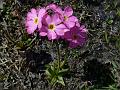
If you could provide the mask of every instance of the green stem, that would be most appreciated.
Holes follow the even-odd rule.
[[[32,40],[27,46],[27,47],[31,46],[32,43],[36,40],[37,36],[35,36]]]
[[[65,50],[65,59],[64,60],[66,64],[69,54],[69,51],[67,47]]]
[[[59,42],[57,40],[57,47],[58,59],[58,67],[60,70],[60,51]]]

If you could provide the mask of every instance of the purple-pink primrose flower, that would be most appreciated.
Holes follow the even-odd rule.
[[[58,14],[53,14],[52,16],[48,15],[46,17],[44,21],[46,21],[46,22],[43,26],[40,31],[40,36],[46,36],[47,34],[48,39],[51,40],[58,39],[61,35],[62,37],[67,30],[68,32],[68,30],[65,25],[60,22],[62,22],[61,19],[60,19]]]
[[[87,31],[85,27],[84,25],[83,27],[83,25],[79,27],[75,25],[75,26],[70,29],[70,31],[69,31],[64,34],[64,38],[69,41],[69,46],[70,48],[74,48],[78,46],[82,46],[86,41],[87,36],[87,32],[85,31]]]
[[[81,25],[78,20],[74,15],[73,17],[73,10],[72,8],[68,6],[64,8],[64,11],[62,11],[62,9],[58,6],[55,4],[50,4],[46,7],[37,9],[32,8],[28,13],[26,19],[25,26],[26,24],[27,33],[30,34],[35,33],[33,32],[37,29],[39,31],[39,35],[42,36],[47,36],[49,40],[59,39],[60,37],[67,40],[68,42],[69,40],[69,47],[74,48],[78,46],[82,46],[86,41],[87,37],[87,30],[84,25]],[[52,14],[48,12],[50,11],[48,10],[52,10]]]
[[[65,8],[62,15],[63,22],[68,28],[72,28],[75,24],[77,21],[78,23],[78,19],[74,16],[73,15],[73,9],[70,7],[69,6],[65,7]]]
[[[33,8],[29,11],[31,12],[28,12],[26,19],[25,24],[27,31],[28,34],[32,34],[36,29],[41,29],[42,25],[41,21],[43,16],[44,16],[45,12],[46,12],[45,8],[37,9],[37,10]]]

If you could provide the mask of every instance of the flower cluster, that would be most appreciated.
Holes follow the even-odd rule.
[[[79,44],[80,46],[84,44],[86,40],[86,34],[87,30],[84,25],[80,25],[78,19],[73,14],[73,10],[72,8],[68,6],[64,8],[64,10],[60,8],[60,7],[55,4],[51,4],[49,5],[48,6],[36,9],[32,8],[28,13],[26,19],[25,26],[26,24],[27,33],[30,34],[34,33],[35,30],[38,31],[40,36],[47,36],[49,40],[52,40],[61,38],[66,40],[69,41],[69,46],[72,48],[77,47]]]

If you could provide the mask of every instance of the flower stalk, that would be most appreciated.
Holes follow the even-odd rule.
[[[57,47],[58,59],[58,69],[60,69],[60,60],[61,62],[60,55],[60,48],[58,40],[57,42]]]

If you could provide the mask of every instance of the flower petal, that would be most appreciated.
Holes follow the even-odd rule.
[[[55,12],[59,13],[60,15],[62,13],[62,9],[58,6],[55,4],[49,4],[46,8],[46,10],[50,9],[54,11]]]
[[[69,17],[70,16],[73,14],[73,9],[71,7],[67,6],[68,7],[65,7],[64,11],[64,15]]]
[[[66,32],[65,31],[64,37],[66,40],[71,41],[72,39],[72,35],[70,31]]]
[[[37,14],[36,9],[32,8],[30,11],[29,13],[28,11],[27,18],[27,19],[31,19],[37,17]]]
[[[26,24],[26,28],[27,27],[35,26],[34,22],[32,20],[30,21],[26,21],[25,26]]]
[[[70,16],[68,20],[72,22],[78,22],[78,21],[77,17],[73,16]]]
[[[42,8],[38,10],[38,18],[41,20],[44,15],[45,15],[46,11],[46,9],[44,8]]]
[[[52,23],[52,19],[48,14],[46,17],[46,23],[48,24]]]
[[[63,14],[63,12],[61,8],[59,7],[57,7],[56,10],[57,13],[62,14]]]
[[[63,36],[61,35],[65,35],[64,34],[66,27],[64,24],[60,24],[56,26],[56,30],[54,31],[58,34],[57,35]]]
[[[79,46],[83,46],[85,44],[86,40],[86,38],[79,38],[78,41]]]
[[[36,9],[32,8],[31,11],[32,14],[37,14]]]
[[[76,43],[70,42],[69,45],[70,48],[75,48],[79,45]]]
[[[53,31],[48,30],[48,31],[47,35],[49,40],[53,40],[57,38],[57,36],[55,32]]]
[[[41,21],[39,21],[38,26],[39,29],[43,28],[42,27],[42,25]]]
[[[33,14],[30,12],[27,13],[27,18],[25,19],[29,20],[33,20],[35,16],[36,17],[38,15]]]
[[[46,36],[47,34],[47,30],[44,25],[40,30],[39,28],[39,33],[40,31],[39,35],[42,36]]]
[[[80,24],[77,20],[76,25],[78,27],[80,27]]]
[[[81,24],[80,29],[83,33],[84,32],[88,32],[88,31],[83,24],[82,26]]]
[[[56,4],[49,4],[46,8],[46,9],[50,9],[54,10],[58,7],[57,6]]]
[[[64,22],[67,27],[70,28],[74,27],[75,26],[75,22],[66,21]]]
[[[60,29],[57,29],[56,31],[57,35],[62,36],[64,35],[64,30]]]
[[[27,15],[26,19],[29,20],[35,20],[33,19],[38,16],[37,15],[36,13],[28,12]]]
[[[37,28],[37,25],[35,25],[33,26],[27,27],[27,30],[28,34],[32,34]]]
[[[52,18],[52,22],[56,23],[54,24],[56,25],[61,23],[62,22],[61,19],[60,19],[58,14],[57,13],[53,15]]]

